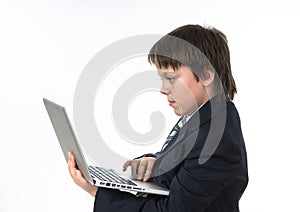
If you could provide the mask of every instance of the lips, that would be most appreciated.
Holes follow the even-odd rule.
[[[172,100],[168,100],[170,106],[171,106],[176,103],[176,102]]]

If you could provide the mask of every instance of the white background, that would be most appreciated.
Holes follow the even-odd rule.
[[[296,1],[229,1],[214,0],[208,1],[157,1],[102,1],[21,1],[0,1],[0,172],[0,211],[93,211],[93,198],[76,186],[69,177],[64,159],[42,102],[42,97],[47,97],[65,106],[72,113],[73,96],[77,81],[83,68],[94,55],[106,46],[120,39],[130,36],[149,33],[164,34],[184,24],[197,24],[213,26],[221,30],[227,35],[231,51],[232,67],[238,89],[238,94],[235,101],[240,113],[248,154],[250,182],[240,202],[240,208],[242,212],[265,211],[299,211],[300,174],[299,169],[299,122],[300,118],[299,107],[299,61],[300,35],[299,26],[300,14]],[[160,105],[168,104],[164,98]],[[170,120],[175,120],[171,114]]]

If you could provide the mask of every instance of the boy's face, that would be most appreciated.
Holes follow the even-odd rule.
[[[180,116],[185,115],[189,115],[197,109],[198,107],[209,99],[209,97],[205,88],[201,81],[197,82],[192,72],[189,68],[185,66],[180,66],[176,71],[171,67],[167,69],[158,69],[158,73],[161,78],[162,82],[162,86],[160,92],[166,95],[170,106],[173,107],[175,113]]]

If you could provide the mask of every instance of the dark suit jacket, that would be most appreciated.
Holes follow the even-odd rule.
[[[248,182],[247,161],[245,146],[241,128],[239,116],[234,104],[229,102],[222,104],[216,99],[212,99],[201,107],[181,129],[175,142],[167,147],[163,152],[159,152],[153,171],[153,179],[162,185],[170,189],[170,196],[149,195],[146,197],[136,197],[131,194],[111,189],[99,188],[95,198],[94,207],[94,212],[115,211],[125,211],[130,212],[143,211],[147,212],[160,211],[183,212],[187,211],[220,212],[235,212],[239,211],[238,202],[246,187]]]

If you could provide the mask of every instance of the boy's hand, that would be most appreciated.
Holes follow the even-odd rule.
[[[74,182],[83,189],[89,193],[93,196],[95,197],[96,193],[98,189],[98,187],[89,183],[83,176],[80,170],[76,169],[76,164],[75,159],[72,153],[70,152],[68,152],[68,166],[69,172]]]
[[[152,157],[142,157],[142,158],[131,160],[126,161],[123,166],[123,171],[126,171],[128,166],[131,166],[132,174],[132,176],[137,176],[138,181],[139,180],[148,181],[151,176],[153,167],[155,162],[156,158]]]

